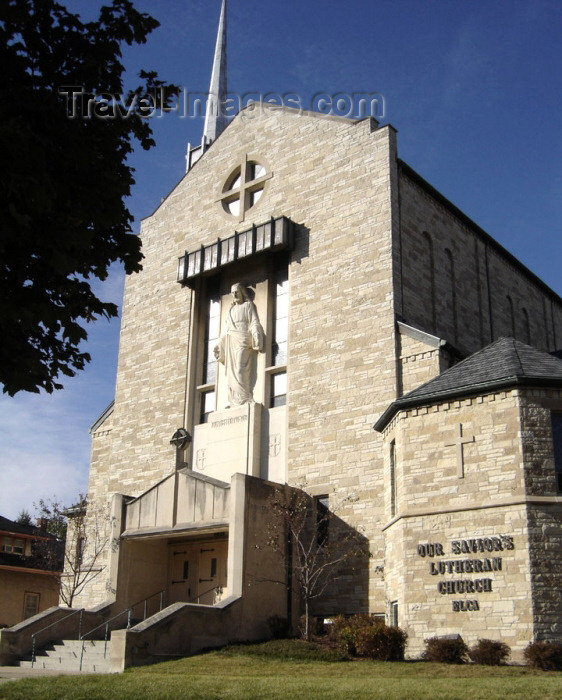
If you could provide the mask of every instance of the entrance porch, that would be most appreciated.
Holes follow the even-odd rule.
[[[230,642],[266,639],[269,633],[268,619],[273,616],[288,617],[290,592],[288,588],[286,563],[283,556],[267,546],[270,511],[268,504],[274,489],[287,488],[252,476],[235,473],[229,485],[183,469],[171,475],[137,499],[115,496],[113,528],[122,530],[121,537],[115,538],[110,560],[110,585],[114,587],[114,596],[103,604],[83,613],[92,617],[87,629],[101,629],[107,625],[110,631],[108,671],[119,672],[132,665],[139,665],[195,653],[205,648],[221,646]],[[33,635],[40,634],[42,646],[55,638],[82,639],[75,624],[82,612],[52,608],[43,615],[34,617],[17,626],[0,632],[0,659],[11,663],[31,652]],[[298,611],[295,599],[290,606]]]

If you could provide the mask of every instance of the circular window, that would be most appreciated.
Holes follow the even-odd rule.
[[[230,174],[225,183],[221,197],[222,206],[227,213],[237,218],[241,221],[245,218],[245,214],[259,201],[263,194],[266,183],[270,176],[265,166],[254,160],[248,160],[239,166]]]

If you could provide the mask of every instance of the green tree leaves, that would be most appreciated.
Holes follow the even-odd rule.
[[[116,0],[101,9],[98,21],[85,23],[54,0],[8,0],[0,7],[0,64],[4,67],[0,89],[0,154],[2,169],[0,186],[0,378],[4,391],[11,395],[21,390],[35,392],[61,389],[60,375],[72,376],[91,359],[79,346],[87,337],[86,324],[98,318],[117,316],[117,307],[96,297],[90,285],[91,278],[106,279],[111,262],[120,261],[128,275],[141,269],[140,241],[132,232],[132,217],[124,202],[134,183],[133,170],[126,160],[137,140],[145,150],[155,144],[142,100],[131,101],[133,96],[148,95],[154,107],[165,109],[179,90],[158,80],[156,73],[141,72],[142,85],[128,93],[130,105],[125,114],[103,119],[92,110],[97,95],[119,96],[124,91],[121,44],[143,43],[158,22],[145,13],[137,12],[129,0]],[[80,91],[69,100],[65,85]]]

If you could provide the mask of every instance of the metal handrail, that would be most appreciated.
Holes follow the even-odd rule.
[[[54,622],[46,626],[33,634],[32,635],[32,667],[33,669],[36,658],[35,652],[36,648],[36,636],[48,629],[55,626],[61,622],[79,613],[80,615],[78,627],[78,638],[80,639],[81,634],[82,622],[84,608],[79,608],[81,609],[76,610]]]
[[[214,586],[201,593],[185,602],[191,603],[196,600],[199,601],[200,598],[210,592],[215,591],[218,589],[222,589],[224,587],[222,586]],[[196,603],[199,604],[199,602]]]
[[[127,613],[127,622],[126,629],[130,629],[131,623],[131,614],[133,609],[139,605],[144,603],[144,615],[143,620],[146,619],[147,609],[147,601],[158,595],[160,596],[160,611],[162,610],[163,604],[163,598],[164,590],[161,590],[135,603],[83,635],[79,636],[79,638],[82,642],[80,661],[80,670],[82,670],[83,658],[86,637],[88,637],[101,628],[105,626],[104,643],[104,658],[106,658],[108,637],[110,623]]]

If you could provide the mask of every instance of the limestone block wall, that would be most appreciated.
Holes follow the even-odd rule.
[[[406,322],[444,338],[464,353],[470,354],[502,336],[511,336],[545,350],[555,350],[562,341],[562,305],[559,297],[539,282],[486,235],[458,212],[443,203],[440,197],[411,176],[407,168],[400,170],[401,232],[396,244],[400,246],[400,273],[396,279],[402,300],[401,315]]]
[[[559,496],[556,483],[555,472],[551,415],[552,411],[562,412],[562,391],[554,389],[525,389],[520,392],[522,426],[525,438],[523,449],[525,481],[528,494],[536,496],[549,497]]]
[[[391,234],[397,223],[396,151],[394,130],[390,127],[375,130],[371,119],[359,123],[285,110],[240,114],[141,227],[144,257],[144,271],[126,280],[114,411],[108,449],[93,456],[90,490],[97,495],[116,492],[137,496],[174,469],[174,454],[168,440],[189,413],[186,402],[192,401],[196,390],[186,379],[189,367],[190,329],[199,301],[197,294],[175,282],[178,255],[282,214],[289,217],[300,227],[289,265],[290,296],[287,428],[289,482],[298,483],[305,479],[311,492],[334,495],[355,492],[358,497],[342,516],[364,529],[379,560],[383,545],[379,522],[382,508],[380,438],[372,429],[373,421],[396,396],[396,382]],[[226,213],[218,200],[227,177],[245,157],[264,164],[270,175],[262,197],[243,221]],[[364,589],[352,591],[356,600],[382,602],[382,580],[378,573]]]
[[[371,428],[375,417],[396,395],[394,306],[392,294],[392,257],[391,234],[395,225],[395,133],[390,127],[369,133],[368,122],[359,123],[335,142],[325,140],[308,162],[315,185],[304,192],[308,208],[303,221],[309,230],[308,240],[300,239],[290,271],[291,312],[289,342],[288,463],[289,483],[301,484],[314,495],[327,495],[337,505],[350,495],[356,497],[337,513],[350,525],[361,529],[370,542],[374,561],[382,558],[380,523],[382,503],[380,481],[382,467],[379,438]],[[358,577],[340,581],[340,613],[380,608],[383,603],[382,579],[373,566],[363,585]],[[295,149],[295,160],[303,155],[300,149]]]
[[[69,518],[66,539],[66,549],[62,584],[67,598],[73,593],[72,607],[93,607],[103,603],[114,601],[115,586],[111,576],[112,558],[116,553],[121,521],[121,498],[117,502],[103,491],[97,493],[92,490],[89,494],[86,514]],[[82,563],[79,568],[76,563],[78,550],[82,550]],[[62,595],[58,605],[66,605]],[[79,538],[83,538],[83,543],[79,544]]]
[[[110,475],[112,441],[113,419],[112,421],[113,413],[112,410],[101,425],[91,432],[92,438],[90,460],[92,465],[97,465],[95,469],[90,471],[88,488],[88,492],[93,493],[105,493]]]
[[[409,634],[407,653],[409,657],[418,657],[424,651],[424,639],[449,634],[460,634],[468,645],[475,644],[479,637],[503,641],[511,647],[513,659],[521,661],[524,648],[533,638],[533,616],[531,576],[529,564],[527,518],[525,505],[485,509],[476,507],[462,511],[443,511],[401,519],[387,529],[385,574],[389,604],[397,600],[399,625]]]
[[[534,638],[538,640],[552,640],[560,643],[562,639],[562,595],[562,497],[547,503],[533,503],[528,505],[529,548],[531,567],[531,576],[533,600]]]
[[[398,395],[401,396],[416,388],[437,376],[451,366],[453,362],[450,352],[441,343],[439,339],[433,337],[433,342],[414,337],[404,330],[403,324],[398,324],[399,328],[398,340],[399,344],[399,362]]]
[[[396,459],[397,509],[399,513],[416,509],[442,509],[444,503],[451,510],[472,506],[476,502],[494,505],[501,498],[523,498],[525,494],[524,474],[521,468],[522,456],[518,395],[514,390],[443,403],[399,413],[385,432],[386,440],[396,439]],[[387,506],[386,515],[390,521],[390,477],[388,471],[385,483]],[[463,446],[461,461],[455,443],[458,438],[461,424],[463,440],[468,440]],[[459,478],[460,463],[465,477]]]
[[[431,347],[424,343],[411,338],[403,334],[400,334],[400,368],[401,372],[400,393],[401,395],[406,393],[435,377],[440,373],[440,352],[438,348]]]
[[[385,431],[386,468],[385,489],[387,522],[385,526],[385,576],[387,605],[397,601],[400,625],[410,634],[408,651],[413,657],[423,651],[423,640],[434,635],[461,633],[467,643],[473,643],[480,637],[503,640],[512,647],[519,658],[524,647],[533,637],[532,569],[529,557],[529,538],[522,450],[519,396],[517,391],[508,391],[399,413]],[[393,439],[396,446],[396,512],[393,518],[390,509],[390,443]],[[461,424],[464,441],[462,459],[454,442]]]
[[[560,641],[562,637],[562,598],[560,594],[562,587],[562,496],[557,489],[553,451],[551,411],[562,411],[562,394],[561,390],[527,389],[521,391],[521,421],[525,439],[523,453],[527,493],[535,498],[528,504],[529,540],[534,608],[534,638]]]
[[[87,585],[76,596],[76,605],[92,606],[104,602],[112,597],[107,574],[109,570],[111,551],[109,544],[112,536],[112,523],[109,513],[108,490],[112,464],[111,457],[113,441],[113,411],[109,410],[104,420],[92,430],[92,436],[88,496],[91,506],[86,516],[86,528],[85,547],[83,556],[87,567],[93,556],[93,552],[100,542],[107,542],[103,552],[98,556],[94,569],[86,575]],[[66,544],[65,567],[67,576],[71,576],[69,562],[75,562],[77,543],[74,521],[70,518]],[[61,599],[60,604],[65,604]]]

